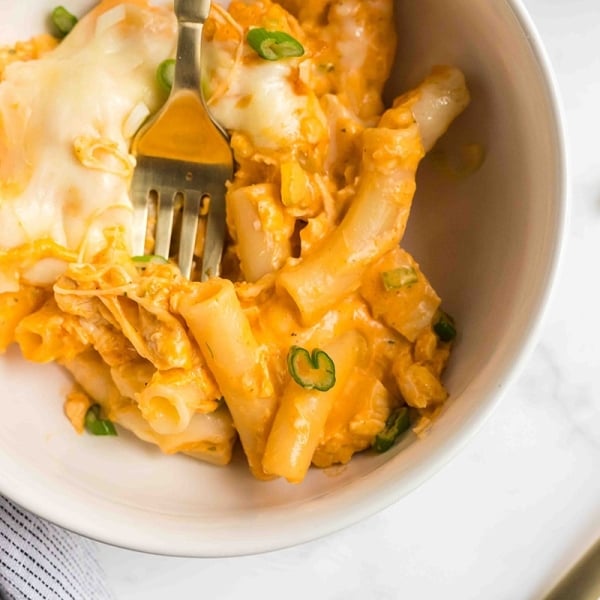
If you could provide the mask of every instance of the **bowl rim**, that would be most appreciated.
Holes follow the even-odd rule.
[[[286,524],[274,535],[243,535],[233,540],[208,536],[199,538],[182,534],[158,537],[154,531],[141,531],[135,523],[128,526],[127,511],[123,509],[110,529],[103,523],[71,511],[77,503],[70,500],[51,502],[46,494],[32,494],[31,488],[15,478],[9,479],[10,485],[3,479],[0,484],[2,493],[26,509],[63,528],[97,541],[122,548],[161,555],[189,557],[221,557],[257,554],[294,546],[321,538],[361,521],[385,509],[413,491],[436,473],[455,456],[481,428],[498,405],[502,396],[518,376],[537,342],[562,262],[568,225],[569,180],[564,112],[556,78],[540,36],[522,0],[506,0],[528,40],[546,93],[556,146],[557,174],[555,235],[552,239],[552,252],[546,259],[546,279],[540,284],[528,327],[522,332],[518,350],[505,367],[501,387],[490,381],[483,388],[483,400],[474,409],[465,422],[416,465],[408,469],[401,481],[389,476],[394,470],[390,460],[375,470],[377,481],[387,481],[377,494],[368,494],[359,486],[347,486],[312,501],[315,505],[301,521],[291,523],[285,507],[278,507],[266,517],[260,514],[253,523],[254,534],[260,531],[258,526],[263,518],[273,532],[275,524]]]

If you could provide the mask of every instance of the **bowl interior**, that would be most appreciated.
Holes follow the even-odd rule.
[[[135,549],[168,554],[210,556],[250,553],[282,547],[317,537],[361,519],[406,494],[437,469],[463,443],[490,410],[531,343],[552,280],[564,219],[564,167],[560,129],[545,64],[521,8],[507,1],[455,0],[451,11],[442,0],[397,1],[400,46],[389,93],[396,93],[415,83],[436,63],[454,64],[465,70],[473,101],[438,147],[441,152],[454,152],[464,144],[477,143],[485,148],[485,161],[479,171],[461,180],[448,175],[426,158],[418,175],[418,190],[405,242],[422,266],[458,323],[460,333],[445,380],[453,398],[428,437],[414,444],[411,440],[383,456],[363,455],[344,468],[312,472],[300,487],[280,482],[261,483],[252,479],[240,458],[227,470],[213,467],[182,457],[168,457],[125,434],[110,440],[75,435],[62,414],[62,402],[70,381],[57,367],[26,364],[14,349],[0,359],[0,409],[6,416],[0,423],[0,490],[29,509],[61,525],[97,539]],[[41,30],[53,0],[22,2],[0,0],[0,40],[13,40]],[[73,11],[83,11],[92,3],[71,1]]]

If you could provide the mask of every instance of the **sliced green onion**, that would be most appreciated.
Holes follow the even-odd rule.
[[[398,440],[410,427],[410,418],[408,409],[405,407],[400,407],[391,412],[387,420],[384,428],[375,438],[372,445],[373,449],[379,453],[387,452]]]
[[[450,342],[455,338],[457,333],[454,320],[450,315],[440,310],[436,321],[433,326],[433,330],[441,341],[446,342]]]
[[[173,85],[175,68],[175,59],[167,59],[162,61],[157,68],[156,77],[159,84],[164,91],[169,92],[171,91]]]
[[[109,420],[100,418],[100,406],[97,404],[93,404],[88,410],[85,416],[85,428],[90,434],[100,436],[116,436],[117,432],[113,423]]]
[[[51,13],[51,20],[57,32],[61,38],[66,36],[73,28],[78,23],[78,19],[66,9],[62,6],[56,6]]]
[[[390,291],[399,289],[403,287],[409,286],[418,281],[418,277],[414,268],[410,267],[400,267],[389,271],[386,271],[381,274],[384,287],[386,291]]]
[[[132,261],[141,265],[154,264],[167,264],[168,260],[164,257],[158,255],[151,254],[147,255],[131,256]]]
[[[287,363],[289,372],[295,382],[305,389],[315,389],[319,391],[326,391],[332,388],[335,384],[335,366],[333,361],[326,352],[317,348],[313,349],[312,354],[304,348],[297,346],[292,346],[288,352]]]
[[[304,55],[304,48],[297,40],[285,32],[279,31],[270,31],[263,28],[251,28],[247,35],[247,41],[252,48],[261,58],[272,61],[290,57],[298,57]]]

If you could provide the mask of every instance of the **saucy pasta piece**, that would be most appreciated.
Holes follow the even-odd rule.
[[[276,404],[276,399],[263,352],[257,343],[247,319],[243,312],[232,283],[227,280],[214,279],[196,288],[196,294],[182,296],[179,301],[178,308],[194,335],[200,341],[200,348],[225,397],[253,473],[260,478],[267,476],[261,464],[268,433],[271,426]]]

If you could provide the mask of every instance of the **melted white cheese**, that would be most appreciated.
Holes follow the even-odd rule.
[[[296,66],[295,61],[286,60],[236,65],[229,77],[229,85],[227,91],[210,107],[214,116],[227,130],[244,132],[256,148],[275,150],[289,145],[302,137],[301,124],[307,113],[308,96],[296,93],[292,85],[293,70]],[[222,56],[212,53],[209,60],[223,60]]]
[[[131,131],[125,131],[131,112],[142,103],[155,110],[159,103],[154,77],[157,65],[173,53],[175,40],[175,23],[172,13],[151,11],[132,5],[125,5],[124,17],[99,27],[95,12],[83,18],[69,36],[53,51],[40,60],[9,65],[0,88],[0,249],[5,250],[43,238],[49,238],[74,251],[97,251],[104,243],[103,229],[108,225],[128,226],[130,215],[128,189],[133,161],[129,155]],[[49,283],[56,275],[56,269],[35,269],[35,283]],[[82,159],[81,152],[88,153],[87,161]]]

